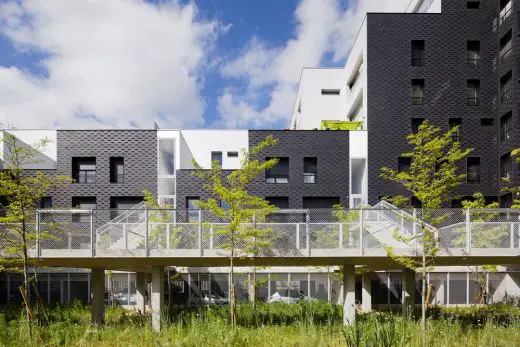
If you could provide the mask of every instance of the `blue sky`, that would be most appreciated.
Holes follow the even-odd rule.
[[[0,0],[0,122],[4,125],[22,128],[151,128],[155,120],[162,128],[197,127],[261,128],[283,128],[288,126],[302,66],[343,66],[360,24],[367,11],[402,11],[409,0],[192,0],[153,1],[135,0],[45,0],[28,0],[24,1]]]

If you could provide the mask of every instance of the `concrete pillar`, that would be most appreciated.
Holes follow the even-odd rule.
[[[92,306],[91,319],[92,323],[97,324],[102,324],[104,321],[104,315],[105,305],[104,301],[105,297],[105,275],[103,269],[92,269],[91,274],[91,300]]]
[[[146,302],[145,303],[146,297],[146,274],[142,272],[137,272],[136,275],[136,310],[142,314],[145,314]]]
[[[416,281],[415,283],[416,276],[415,271],[409,269],[405,269],[402,273],[402,314],[406,316],[412,313],[415,303]]]
[[[164,266],[152,266],[152,291],[151,295],[152,317],[152,327],[155,332],[160,332],[161,328],[161,323],[164,305],[164,282],[165,278],[164,273]]]
[[[345,326],[354,324],[355,320],[356,313],[355,306],[355,265],[345,264],[343,267],[343,323]]]
[[[362,304],[363,312],[369,312],[372,310],[371,295],[371,277],[370,273],[366,273],[362,275]]]

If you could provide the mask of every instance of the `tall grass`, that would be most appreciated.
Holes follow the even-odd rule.
[[[29,337],[27,321],[20,307],[0,307],[0,345],[5,346],[221,346],[416,346],[422,346],[420,326],[416,321],[387,313],[375,313],[359,315],[355,325],[346,328],[341,325],[341,307],[311,302],[298,305],[262,305],[258,307],[259,314],[253,319],[251,304],[238,306],[238,327],[233,330],[229,327],[229,317],[227,308],[202,308],[177,310],[164,320],[169,321],[160,334],[153,334],[149,318],[134,314],[119,307],[107,308],[105,325],[101,326],[90,325],[90,308],[77,304],[66,306],[56,306],[49,310],[49,322],[44,326],[32,325],[33,334]],[[427,346],[520,346],[520,323],[516,312],[507,308],[498,308],[498,312],[507,311],[508,319],[489,308],[485,319],[474,317],[483,317],[482,309],[438,309],[430,312]]]

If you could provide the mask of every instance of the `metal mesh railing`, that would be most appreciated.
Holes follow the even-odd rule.
[[[410,209],[398,209],[387,203],[381,203],[373,207],[345,210],[324,209],[302,210],[281,210],[266,217],[243,221],[232,235],[228,220],[215,217],[210,211],[198,210],[149,209],[117,210],[38,210],[27,214],[25,221],[26,232],[34,237],[28,237],[28,247],[35,256],[44,257],[146,256],[226,256],[232,248],[238,256],[289,256],[386,255],[387,247],[409,254],[416,254],[422,248],[422,235],[427,231],[431,232],[440,250],[450,256],[455,249],[467,255],[493,255],[499,250],[510,249],[520,252],[520,211],[515,209],[438,209],[434,210]],[[0,224],[0,256],[8,256],[12,244],[19,243],[21,223]]]

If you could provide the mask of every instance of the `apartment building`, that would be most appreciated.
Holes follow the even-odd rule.
[[[28,166],[27,170],[44,170],[51,174],[72,176],[77,181],[66,188],[51,191],[40,203],[41,208],[111,209],[104,222],[133,207],[141,207],[145,189],[158,197],[159,202],[183,210],[196,209],[196,201],[210,197],[193,174],[193,160],[207,170],[216,159],[226,173],[239,167],[243,152],[271,134],[280,142],[264,153],[265,158],[277,157],[280,163],[274,168],[260,175],[250,187],[251,193],[263,197],[282,209],[316,209],[329,208],[338,203],[351,207],[367,204],[374,205],[381,196],[405,193],[401,188],[378,177],[382,166],[398,167],[405,164],[400,155],[408,149],[404,138],[425,119],[446,129],[455,125],[460,126],[457,138],[464,147],[475,148],[461,168],[467,172],[467,180],[456,193],[466,196],[478,191],[505,207],[511,205],[512,197],[501,192],[501,177],[508,177],[519,184],[519,171],[509,157],[511,150],[520,146],[519,134],[518,91],[514,83],[519,65],[517,57],[520,1],[486,0],[413,0],[403,13],[369,13],[364,20],[345,66],[340,68],[304,68],[289,130],[12,130],[21,144],[30,145],[45,137],[52,141],[36,163]],[[334,302],[340,301],[341,284],[335,282],[332,268],[278,267],[262,270],[259,276],[267,281],[258,294],[265,300],[279,288],[291,288],[313,297]],[[203,292],[229,297],[228,270],[224,268],[179,268],[180,276],[173,281],[178,298],[185,302],[200,299]],[[90,273],[80,269],[63,269],[52,271],[45,269],[40,275],[40,290],[48,301],[66,303],[77,299],[89,301]],[[468,268],[444,267],[429,275],[429,282],[436,285],[432,301],[439,304],[469,304],[475,301],[477,287]],[[373,305],[399,304],[402,298],[402,272],[375,272],[357,281],[356,300],[361,300],[361,282],[368,279],[362,288],[371,288]],[[498,273],[488,275],[488,302],[495,302],[520,294],[520,274],[515,267],[500,267]],[[115,273],[112,280],[118,302],[131,306],[135,300],[135,275],[131,273]],[[0,304],[18,299],[17,284],[21,279],[17,274],[0,274]],[[239,278],[239,297],[247,298],[250,279],[247,268]],[[183,217],[188,221],[198,218],[197,213],[186,212]],[[348,130],[324,131],[337,127]]]
[[[511,206],[512,196],[502,191],[503,186],[502,178],[507,177],[518,184],[518,169],[510,156],[511,150],[520,146],[517,133],[518,123],[518,91],[514,84],[518,71],[517,52],[520,44],[518,40],[520,2],[510,1],[443,0],[439,1],[412,1],[406,11],[413,13],[368,13],[360,29],[347,62],[342,69],[303,69],[298,95],[293,112],[290,129],[328,128],[329,121],[351,122],[351,127],[367,130],[367,153],[363,197],[365,203],[374,204],[384,195],[406,194],[402,188],[379,177],[380,168],[385,166],[396,168],[406,165],[406,159],[399,156],[409,149],[405,140],[406,135],[416,130],[424,119],[446,130],[454,126],[460,126],[456,138],[463,147],[474,149],[460,168],[467,173],[467,179],[457,190],[457,195],[468,196],[480,191],[491,201],[499,201],[502,207]],[[450,207],[460,206],[460,202],[454,200]]]

